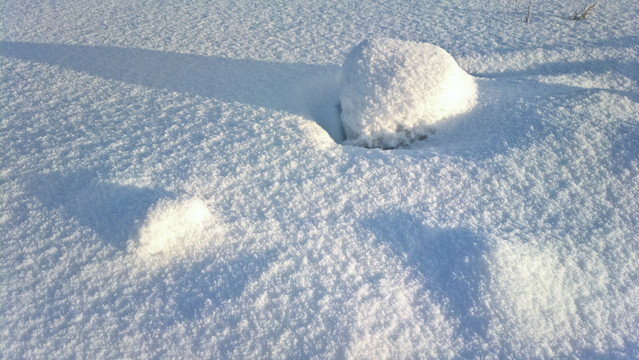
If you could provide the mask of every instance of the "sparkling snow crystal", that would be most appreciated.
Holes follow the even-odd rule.
[[[355,144],[370,147],[392,148],[425,137],[432,125],[446,118],[467,112],[474,106],[477,91],[474,79],[458,66],[454,59],[444,50],[432,44],[382,38],[371,40],[365,40],[350,51],[343,65],[343,77],[340,98],[342,110],[342,121],[347,135]]]

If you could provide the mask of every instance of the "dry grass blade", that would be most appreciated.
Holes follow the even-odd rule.
[[[527,11],[527,14],[525,18],[525,23],[527,23],[529,22],[532,6],[532,0],[530,0]]]
[[[588,16],[598,3],[599,2],[595,2],[595,3],[585,7],[580,11],[578,11],[574,12],[571,19],[574,20],[580,20],[584,19]]]

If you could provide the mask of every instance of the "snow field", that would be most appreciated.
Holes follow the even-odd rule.
[[[637,358],[639,351],[639,242],[639,159],[637,5],[630,1],[601,3],[593,17],[582,22],[567,21],[573,2],[541,2],[526,26],[510,1],[381,2],[376,1],[260,2],[150,1],[93,3],[78,1],[8,1],[3,4],[3,33],[0,45],[0,138],[4,147],[0,164],[1,233],[0,342],[2,357],[13,358],[564,358]],[[385,38],[436,44],[446,50],[476,82],[477,101],[470,111],[438,123],[428,138],[390,151],[342,145],[339,110],[340,70],[349,50],[367,38]]]

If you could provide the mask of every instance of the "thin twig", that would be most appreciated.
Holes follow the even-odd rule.
[[[584,7],[584,8],[581,12],[575,11],[577,12],[573,13],[572,20],[580,20],[584,19],[588,16],[598,3],[599,2],[594,2],[594,3],[588,6]]]
[[[528,8],[527,14],[525,18],[525,23],[528,23],[529,21],[530,16],[531,12],[532,4],[532,0],[530,0]]]

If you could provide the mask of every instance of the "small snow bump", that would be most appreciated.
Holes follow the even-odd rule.
[[[207,206],[203,199],[197,198],[187,198],[185,199],[165,199],[160,201],[149,213],[139,231],[136,245],[136,252],[143,259],[160,259],[168,260],[189,254],[196,254],[213,242],[219,241],[223,234],[224,230],[223,224],[218,218]]]

